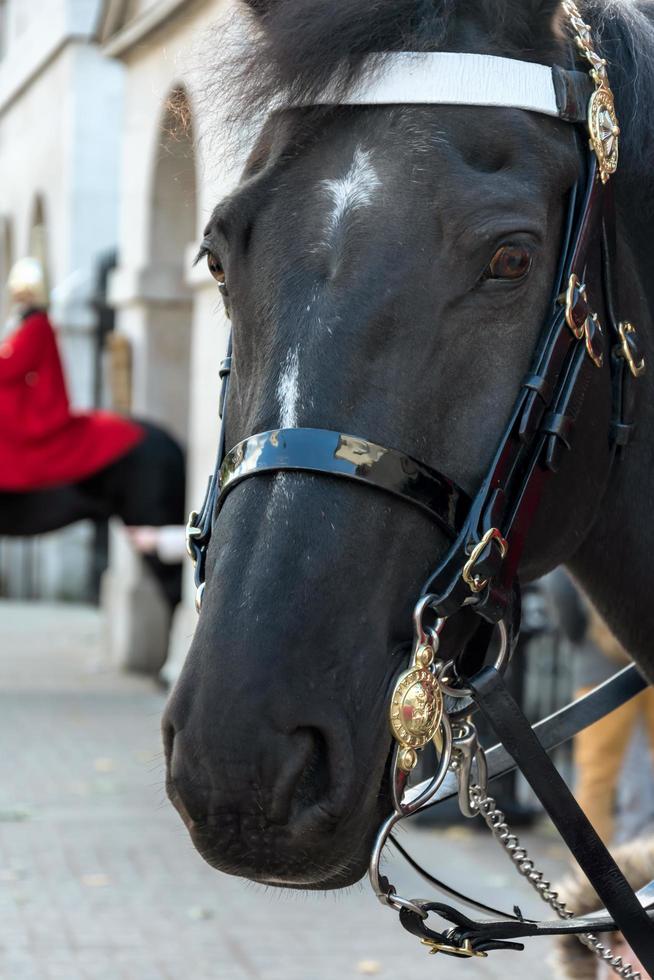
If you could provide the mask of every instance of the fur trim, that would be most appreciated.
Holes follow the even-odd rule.
[[[556,976],[573,980],[595,980],[597,973],[597,960],[593,953],[582,945],[575,936],[562,936],[556,938],[556,945],[552,965],[556,972]],[[634,841],[615,849],[612,853],[633,889],[638,890],[654,879],[654,837]],[[581,871],[577,869],[559,884],[555,889],[570,908],[578,915],[584,915],[600,908],[602,903]]]

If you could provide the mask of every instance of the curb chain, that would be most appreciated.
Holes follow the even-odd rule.
[[[505,820],[504,813],[497,808],[496,801],[485,793],[479,786],[470,786],[470,806],[481,815],[494,837],[502,846],[518,871],[529,883],[539,896],[555,913],[562,920],[572,919],[575,915],[559,897],[541,872],[536,869],[525,848],[521,845],[518,837],[512,833]],[[589,933],[577,936],[580,942],[589,949],[602,961],[608,963],[615,974],[625,980],[642,980],[640,972],[634,970],[632,966],[623,962],[622,957],[614,955],[594,934]]]

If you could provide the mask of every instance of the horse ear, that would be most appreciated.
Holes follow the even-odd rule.
[[[566,14],[563,9],[561,0],[520,0],[520,16],[515,22],[524,38],[530,35],[531,43],[538,42],[548,37],[553,37],[557,43],[566,38],[565,21]]]
[[[565,18],[565,14],[563,10],[561,0],[530,0],[530,5],[533,11],[533,17],[534,23],[539,23],[552,29],[558,34],[561,30],[561,25]]]
[[[271,8],[275,5],[276,0],[243,0],[246,6],[257,16],[263,16],[268,13]]]

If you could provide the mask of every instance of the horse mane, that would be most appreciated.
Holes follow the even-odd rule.
[[[651,108],[654,97],[654,4],[649,0],[584,0],[583,12],[599,36],[602,56],[607,59],[609,76],[616,100],[616,106],[622,130],[620,169],[631,179],[652,181],[652,162],[654,151],[654,126],[652,122]]]
[[[235,132],[266,114],[270,107],[307,101],[327,87],[344,91],[360,78],[367,55],[401,50],[430,51],[446,46],[458,18],[468,18],[472,9],[492,52],[536,61],[548,55],[554,62],[564,57],[562,42],[566,33],[556,29],[557,0],[346,0],[250,0],[240,4],[233,30],[224,29],[219,41],[225,55],[217,69],[209,95],[223,106],[223,121]],[[654,94],[654,14],[652,0],[577,0],[583,13],[594,27],[603,56],[607,58],[623,132],[624,161],[630,173],[648,174],[654,149],[654,133],[649,116]],[[243,36],[243,12],[249,21]]]

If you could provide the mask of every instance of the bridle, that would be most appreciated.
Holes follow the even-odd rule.
[[[536,65],[474,55],[394,54],[385,68],[345,97],[328,92],[317,102],[358,105],[428,102],[513,106],[546,113],[587,129],[583,173],[571,194],[550,307],[532,359],[486,477],[472,501],[451,479],[408,455],[355,436],[314,428],[282,428],[250,436],[226,452],[222,427],[216,465],[200,512],[191,514],[187,530],[189,553],[194,561],[199,612],[204,587],[206,555],[214,524],[227,496],[244,480],[258,474],[292,470],[321,473],[359,481],[403,499],[427,512],[451,541],[449,551],[426,582],[414,613],[415,634],[410,664],[395,682],[388,719],[395,743],[391,768],[393,812],[380,829],[371,858],[370,878],[379,899],[399,913],[401,924],[434,951],[461,957],[486,956],[491,950],[524,948],[514,940],[533,935],[574,934],[624,977],[636,976],[630,967],[614,960],[595,934],[619,928],[651,974],[654,970],[654,883],[636,897],[546,755],[545,749],[560,743],[640,691],[646,685],[632,666],[596,691],[531,729],[501,679],[518,636],[520,613],[518,570],[528,530],[534,521],[545,483],[571,449],[588,388],[597,370],[611,372],[610,465],[625,450],[634,429],[634,385],[645,367],[634,325],[618,319],[613,188],[610,179],[618,164],[618,126],[605,63],[594,50],[592,35],[572,0],[562,3],[579,52],[591,66],[590,73]],[[496,918],[477,922],[450,905],[402,898],[379,869],[382,851],[399,820],[456,793],[465,816],[482,815],[517,867],[556,914],[557,921],[541,923],[493,910],[448,888],[411,862],[436,888]],[[595,917],[576,919],[537,871],[487,792],[487,780],[517,765],[521,769],[607,908]],[[480,618],[462,659],[439,660],[440,639],[450,619],[468,608]],[[420,750],[433,741],[439,758],[434,776],[415,787],[408,784]],[[480,747],[471,713],[474,706],[482,710],[503,743],[486,753]],[[518,100],[502,81],[504,72],[520,72],[527,81]],[[222,419],[231,363],[231,346],[221,368],[220,414]],[[471,89],[464,79],[479,71],[480,59],[488,73],[487,85]],[[450,924],[444,933],[427,927],[429,913],[436,913]],[[500,634],[493,666],[484,666],[494,632]]]

